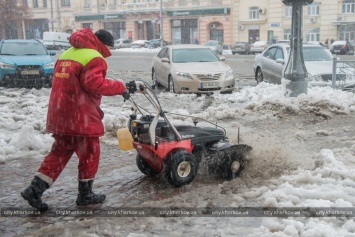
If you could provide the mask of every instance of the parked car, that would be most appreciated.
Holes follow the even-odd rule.
[[[325,47],[325,46],[322,42],[318,41],[309,41],[306,43],[310,44],[321,45],[319,46]]]
[[[133,41],[131,44],[131,48],[150,48],[148,49],[154,48],[154,45],[150,42],[147,40],[135,40],[137,41]]]
[[[264,51],[265,49],[271,45],[271,42],[267,41],[257,41],[251,45],[250,52],[253,54],[260,53]]]
[[[263,81],[277,84],[281,84],[282,72],[287,63],[289,56],[290,46],[286,44],[274,44],[266,49],[262,54],[257,55],[253,66],[256,80],[258,84]],[[332,78],[333,58],[329,50],[319,45],[311,44],[303,44],[303,56],[307,73],[308,84],[312,86],[332,86]],[[345,80],[347,76],[346,73],[338,71],[336,77],[336,81]],[[354,75],[354,72],[350,73]]]
[[[10,86],[8,87],[20,86],[40,88],[44,86],[50,87],[52,83],[54,68],[54,62],[52,58],[56,53],[55,51],[48,51],[40,41],[36,40],[24,40],[18,39],[16,40],[4,40],[0,41],[0,86]]]
[[[280,40],[276,43],[279,43],[290,44],[290,40]]]
[[[354,55],[354,47],[350,42],[346,41],[334,41],[330,46],[330,51],[332,54],[341,55]]]
[[[235,88],[235,81],[233,71],[230,66],[223,62],[226,59],[222,56],[219,58],[209,47],[200,45],[188,44],[183,44],[179,45],[170,45],[163,47],[157,55],[153,58],[152,67],[152,76],[153,86],[167,87],[170,92],[181,93],[190,93],[203,94],[210,93],[214,91],[218,91],[222,93],[232,92]]]
[[[149,40],[150,43],[156,48],[161,47],[161,39],[153,39]],[[171,43],[164,40],[163,46],[170,45]]]
[[[131,41],[127,39],[119,39],[114,41],[114,45],[113,49],[128,48],[132,47],[131,46]]]
[[[43,40],[42,42],[44,46],[48,49],[53,50],[58,50],[67,49],[71,47],[70,42],[69,44],[69,39],[71,35],[71,34],[64,32],[43,32]]]
[[[208,41],[204,44],[204,45],[208,47],[214,52],[219,55],[222,55],[223,53],[223,46],[221,42],[214,40],[210,40]]]
[[[233,55],[237,54],[235,53],[242,54],[250,54],[250,44],[247,42],[238,42],[233,45],[231,50]]]

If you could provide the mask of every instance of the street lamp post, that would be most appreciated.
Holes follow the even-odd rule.
[[[314,0],[281,0],[283,4],[292,6],[292,19],[291,30],[290,49],[290,53],[288,61],[286,67],[284,68],[283,75],[281,81],[283,93],[286,97],[296,97],[302,93],[307,94],[307,88],[308,84],[306,80],[307,75],[307,71],[304,62],[302,50],[302,27],[303,9],[303,5],[311,4]]]

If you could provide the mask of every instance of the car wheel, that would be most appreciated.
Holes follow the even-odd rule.
[[[255,79],[258,85],[260,83],[264,80],[263,78],[263,74],[261,68],[257,68],[255,76]]]
[[[172,76],[169,76],[168,81],[168,91],[172,93],[176,93],[175,92],[174,84]]]
[[[184,185],[189,184],[195,177],[197,173],[197,162],[193,154],[188,152],[185,150],[178,150],[172,152],[166,159],[164,167],[164,172],[167,179],[169,183],[176,187],[180,187]]]
[[[155,89],[155,88],[160,89],[162,88],[162,86],[157,80],[156,74],[154,68],[152,70],[152,88]]]
[[[150,177],[153,177],[157,175],[159,173],[153,169],[144,159],[140,154],[137,154],[136,159],[136,164],[139,170],[144,174]]]

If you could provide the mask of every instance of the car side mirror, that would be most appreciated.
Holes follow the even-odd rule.
[[[170,60],[167,58],[162,58],[161,61],[163,63],[170,63]]]
[[[54,51],[49,51],[50,56],[55,56],[56,54],[56,52]]]
[[[226,60],[225,56],[221,56],[219,57],[220,61],[225,61]]]
[[[278,58],[277,60],[276,58],[276,63],[283,64],[284,64],[285,60],[280,58]]]

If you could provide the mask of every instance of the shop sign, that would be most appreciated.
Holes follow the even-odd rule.
[[[79,21],[96,20],[115,19],[123,19],[124,17],[124,15],[122,14],[96,14],[94,15],[87,15],[75,16],[75,21]]]
[[[167,11],[167,15],[170,16],[182,16],[201,15],[215,15],[226,14],[230,14],[230,8],[219,8],[217,9],[203,9],[189,10],[171,11]]]

